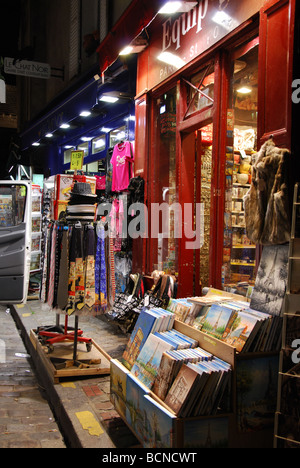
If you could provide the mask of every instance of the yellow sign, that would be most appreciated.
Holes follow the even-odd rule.
[[[71,154],[71,164],[70,169],[73,170],[82,170],[84,157],[84,151],[72,151]]]

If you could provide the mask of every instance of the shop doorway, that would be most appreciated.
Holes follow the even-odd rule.
[[[210,287],[211,252],[214,242],[212,234],[213,218],[213,192],[214,182],[213,159],[213,124],[209,123],[191,132],[182,134],[182,144],[180,202],[183,212],[183,235],[180,243],[179,254],[179,264],[180,286],[187,296],[201,295],[203,287]]]

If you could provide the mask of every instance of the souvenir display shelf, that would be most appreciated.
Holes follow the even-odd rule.
[[[272,447],[274,429],[273,422],[276,405],[276,400],[275,396],[268,395],[268,404],[274,404],[274,411],[269,424],[253,424],[257,427],[249,427],[245,422],[245,416],[250,406],[246,409],[242,398],[238,399],[237,394],[243,394],[243,379],[245,368],[253,366],[253,371],[261,363],[264,368],[270,368],[275,359],[275,367],[278,360],[278,353],[248,353],[243,354],[237,353],[235,348],[186,324],[175,320],[174,329],[190,337],[198,340],[200,347],[231,365],[233,369],[230,396],[230,412],[211,416],[204,416],[189,418],[165,417],[170,411],[166,404],[151,391],[146,395],[142,395],[137,385],[136,394],[139,401],[135,403],[140,409],[144,408],[144,399],[147,399],[147,415],[155,415],[158,434],[160,427],[168,425],[170,445],[162,445],[163,441],[159,437],[155,440],[142,431],[138,423],[138,415],[127,417],[128,411],[133,411],[128,401],[121,401],[116,394],[111,392],[111,400],[119,414],[141,443],[143,447],[198,448],[210,447],[211,448],[219,446],[230,448],[265,448]],[[129,371],[119,361],[111,360],[111,382],[115,377],[126,383],[126,375]],[[259,379],[251,378],[247,381],[248,389],[257,390],[260,384]],[[217,435],[221,429],[222,435],[220,440]],[[135,421],[135,428],[128,420]],[[155,405],[156,401],[160,406]]]

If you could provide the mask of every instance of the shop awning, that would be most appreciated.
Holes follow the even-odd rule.
[[[159,10],[166,2],[166,0],[133,0],[130,5],[125,11],[121,17],[98,47],[97,51],[99,55],[99,59],[100,73],[105,72],[110,65],[117,59],[121,50],[132,42],[149,24],[156,15]]]
[[[69,96],[61,101],[58,105],[53,107],[48,113],[46,113],[40,118],[32,122],[29,128],[21,133],[20,135],[22,143],[22,149],[25,149],[31,146],[33,142],[39,140],[48,132],[52,132],[59,128],[62,123],[68,122],[76,117],[83,110],[89,110],[97,103],[98,83],[94,79],[90,79],[88,82]]]

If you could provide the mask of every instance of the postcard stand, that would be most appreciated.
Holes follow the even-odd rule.
[[[250,370],[254,361],[254,368],[268,368],[278,361],[278,353],[253,353],[243,354],[237,353],[235,348],[187,325],[176,320],[174,328],[190,337],[198,340],[199,346],[223,360],[232,365],[233,372],[230,399],[231,408],[230,413],[189,418],[177,418],[166,405],[152,392],[143,392],[143,386],[137,384],[133,391],[135,400],[133,406],[127,394],[126,381],[130,378],[131,390],[136,381],[129,371],[117,360],[111,360],[111,400],[119,414],[141,443],[143,447],[151,448],[155,447],[186,448],[224,447],[233,448],[271,448],[273,441],[273,419],[271,413],[266,424],[263,413],[260,420],[256,426],[250,427],[250,423],[244,423],[252,418],[245,417],[251,404],[244,408],[242,402],[237,400],[237,388],[242,385],[248,385],[247,390],[256,389],[262,382],[254,378],[254,374],[247,377],[243,374],[249,365]],[[159,432],[161,427],[165,427],[164,439]],[[268,406],[273,404],[271,393],[268,397]],[[276,395],[273,395],[274,409],[276,405]],[[244,395],[243,389],[238,390]],[[245,376],[246,382],[242,383]],[[219,439],[217,434],[222,435]]]

